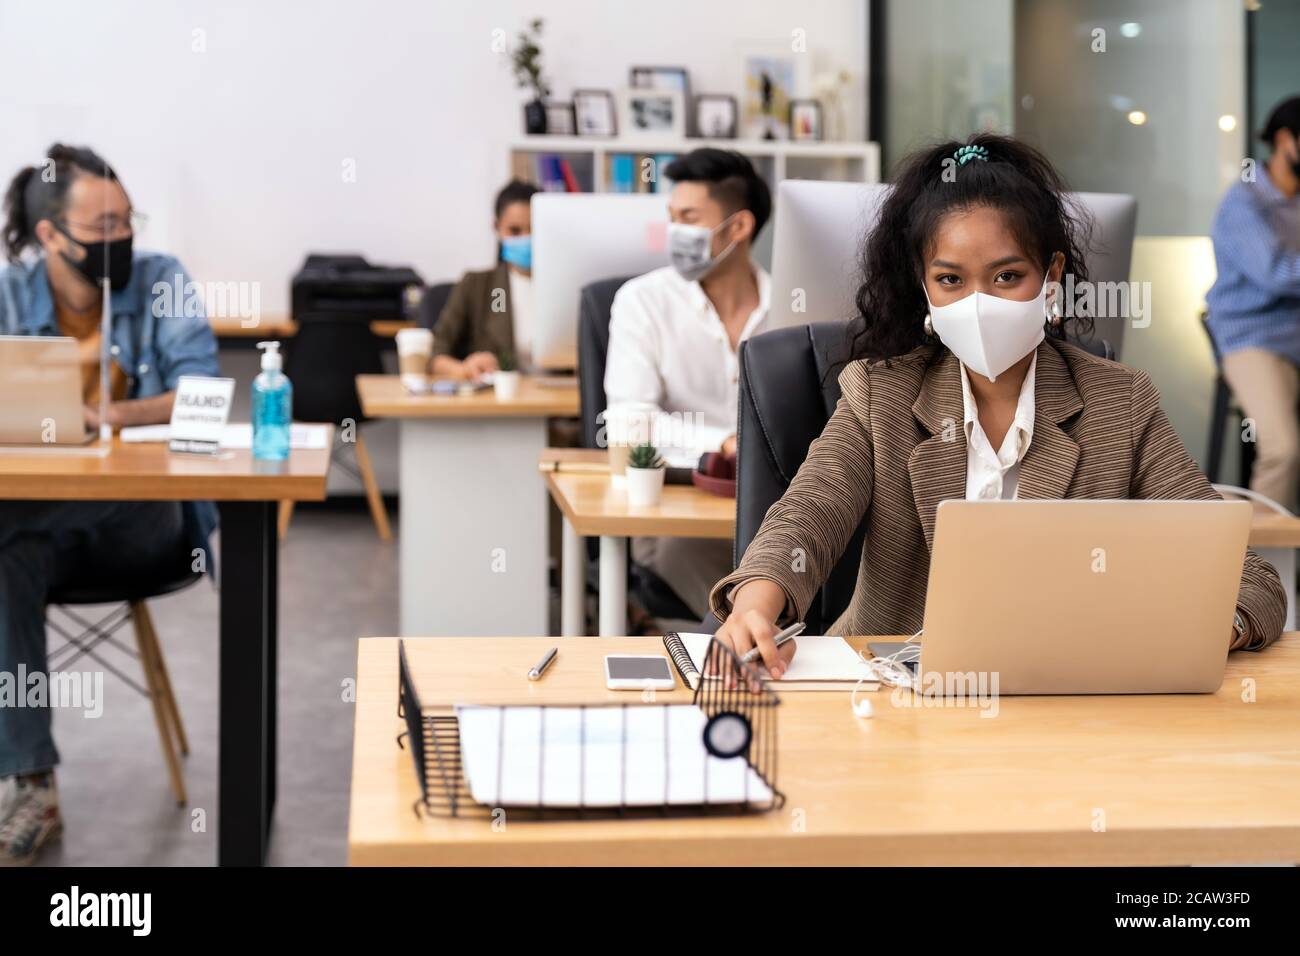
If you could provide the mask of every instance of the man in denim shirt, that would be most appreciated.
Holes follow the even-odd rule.
[[[1211,229],[1218,276],[1207,296],[1210,330],[1222,357],[1223,371],[1247,418],[1253,420],[1258,452],[1251,481],[1252,488],[1295,511],[1300,470],[1300,419],[1296,418],[1300,395],[1300,97],[1292,97],[1273,110],[1260,137],[1273,148],[1269,161],[1260,165],[1253,180],[1236,183],[1223,198]]]
[[[20,171],[5,196],[4,242],[11,264],[0,272],[0,335],[75,336],[80,351],[86,424],[99,426],[101,282],[110,280],[112,321],[109,423],[116,427],[167,422],[181,375],[218,375],[216,343],[201,308],[190,308],[163,291],[186,286],[183,270],[174,257],[133,251],[134,217],[128,196],[110,167],[88,149],[54,145],[43,164]],[[120,579],[173,567],[195,548],[204,548],[217,519],[211,502],[183,506],[175,502],[4,502],[0,502],[0,672],[16,678],[47,671],[44,607],[47,594],[64,583],[107,575]],[[29,863],[61,828],[53,770],[58,761],[48,707],[6,706],[0,700],[0,866]]]

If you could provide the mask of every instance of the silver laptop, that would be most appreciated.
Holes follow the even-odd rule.
[[[938,508],[921,643],[920,678],[921,688],[951,687],[948,697],[996,674],[998,694],[1106,694],[1214,692],[1222,682],[1252,516],[1251,504],[1243,501],[1157,501],[1097,500],[972,502],[949,499]]]
[[[85,425],[80,361],[76,339],[68,337],[0,336],[0,444],[49,446],[54,445],[81,445],[95,436]]]

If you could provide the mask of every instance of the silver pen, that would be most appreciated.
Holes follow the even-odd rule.
[[[801,634],[805,628],[804,623],[799,622],[780,631],[775,638],[776,645],[778,649],[785,643]],[[741,662],[746,664],[751,663],[760,657],[760,649],[756,646],[749,651],[741,658]]]
[[[528,679],[531,681],[539,680],[558,655],[558,647],[552,647],[544,656],[528,673]]]

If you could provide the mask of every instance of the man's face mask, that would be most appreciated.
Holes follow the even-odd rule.
[[[133,234],[117,239],[92,242],[83,242],[72,237],[64,227],[56,224],[56,228],[71,242],[86,253],[79,261],[66,252],[60,252],[61,257],[92,285],[101,286],[104,279],[108,279],[112,290],[119,291],[127,286],[131,277],[133,257]]]
[[[736,246],[735,240],[715,257],[712,252],[713,235],[728,224],[737,214],[733,213],[712,229],[702,226],[670,222],[667,228],[667,241],[670,263],[686,281],[697,281],[708,275]]]

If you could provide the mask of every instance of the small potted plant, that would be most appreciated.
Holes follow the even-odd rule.
[[[545,102],[550,93],[550,86],[542,74],[540,41],[544,22],[541,18],[531,20],[526,28],[519,32],[517,44],[511,53],[512,67],[517,87],[531,90],[535,98],[524,106],[525,124],[526,133],[530,135],[546,134],[547,130],[547,120]]]
[[[629,451],[626,469],[627,492],[629,505],[635,507],[649,507],[656,506],[661,502],[666,467],[655,446],[647,442],[634,447]]]
[[[521,378],[512,353],[504,351],[499,358],[498,370],[494,373],[493,380],[494,393],[497,400],[505,402],[512,401],[517,397]]]

